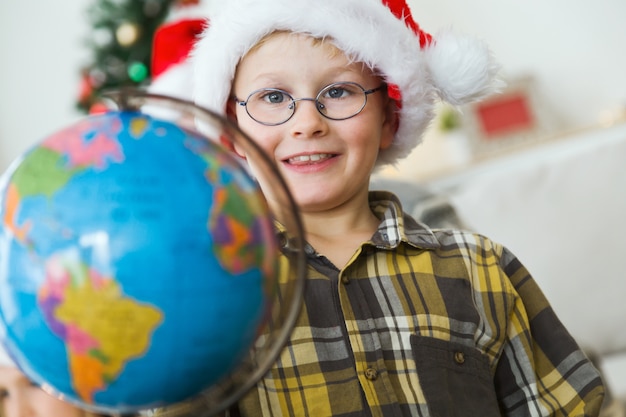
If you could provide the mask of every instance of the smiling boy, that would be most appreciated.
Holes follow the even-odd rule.
[[[369,178],[380,149],[388,147],[393,139],[395,124],[395,111],[387,95],[383,80],[361,63],[351,62],[329,42],[316,42],[310,36],[287,33],[275,33],[264,40],[262,45],[246,55],[239,64],[233,90],[235,97],[245,97],[248,101],[229,100],[229,111],[238,121],[240,128],[251,136],[277,164],[302,212],[309,243],[339,267],[345,265],[361,244],[372,236],[380,222],[369,209],[368,198]],[[301,100],[291,105],[291,97],[315,97],[330,84],[332,89],[323,93],[318,102],[326,103],[324,109],[313,100]],[[250,94],[269,85],[272,89]],[[254,170],[254,160],[249,160],[250,164]],[[343,120],[333,120],[328,117],[337,117]],[[346,105],[348,113],[342,113]]]
[[[432,116],[436,96],[456,105],[478,99],[495,90],[497,68],[486,46],[474,39],[446,33],[433,37],[421,30],[403,0],[229,0],[214,17],[193,52],[195,102],[231,118],[274,160],[300,208],[306,232],[309,273],[303,308],[290,339],[273,368],[232,411],[248,416],[597,416],[604,393],[599,375],[556,316],[527,270],[509,250],[481,235],[451,230],[432,230],[403,213],[399,200],[388,192],[369,192],[369,179],[375,168],[398,161],[417,145]],[[247,158],[242,149],[234,147],[239,156]],[[261,182],[262,190],[274,185]],[[253,173],[256,161],[248,160]]]

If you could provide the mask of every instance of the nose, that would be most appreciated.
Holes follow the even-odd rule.
[[[326,132],[328,127],[327,120],[319,111],[316,99],[312,98],[302,98],[293,101],[292,105],[295,106],[295,112],[289,122],[292,136],[303,138],[316,137],[323,136]]]

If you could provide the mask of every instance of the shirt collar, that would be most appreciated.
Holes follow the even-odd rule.
[[[390,192],[384,191],[369,191],[369,201],[370,207],[375,216],[381,221],[370,242],[375,246],[380,248],[393,249],[403,242],[421,249],[434,249],[439,248],[440,244],[429,227],[417,221],[403,211],[401,203],[397,196]],[[295,249],[294,243],[287,238],[287,234],[284,226],[278,222],[275,222],[280,246],[284,249]],[[305,251],[310,255],[314,250],[309,244],[305,242]]]
[[[417,221],[410,216],[404,213],[400,201],[397,196],[389,192],[383,191],[370,191],[369,196],[369,202],[371,210],[381,221],[377,231],[372,238],[372,244],[378,247],[389,248],[389,249],[397,247],[402,242],[404,242],[418,248],[425,249],[434,249],[440,247],[440,244],[430,229],[425,225]]]

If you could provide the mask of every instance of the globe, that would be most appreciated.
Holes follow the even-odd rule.
[[[231,152],[192,130],[139,111],[125,109],[87,117],[43,139],[15,161],[0,181],[0,340],[21,369],[49,392],[88,410],[123,413],[180,403],[222,383],[236,373],[271,319],[278,290],[278,246],[272,217],[257,183]]]

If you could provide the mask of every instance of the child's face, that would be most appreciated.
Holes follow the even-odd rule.
[[[23,375],[20,371],[12,367],[0,366],[0,417],[20,417],[24,416],[35,417],[79,417],[85,415],[82,411],[71,405],[58,400],[44,392],[41,388],[32,384],[30,380]]]
[[[252,119],[246,112],[246,108],[233,102],[229,103],[229,113],[235,116],[239,127],[260,145],[275,162],[288,183],[297,202],[304,213],[332,209],[367,192],[370,175],[375,164],[379,150],[388,147],[393,139],[395,115],[384,88],[366,96],[368,101],[362,111],[355,116],[344,120],[330,120],[318,112],[314,101],[296,101],[296,110],[292,117],[282,124],[267,126]],[[233,86],[233,93],[239,101],[246,101],[251,93],[262,88],[280,89],[296,99],[305,98],[315,98],[324,87],[337,82],[350,82],[358,84],[366,90],[375,89],[383,84],[381,78],[359,63],[351,63],[346,56],[328,43],[315,42],[310,36],[279,33],[273,35],[243,58],[238,67]],[[285,96],[264,96],[261,100],[282,101]],[[345,93],[340,91],[329,91],[329,95]],[[255,161],[249,160],[252,170]]]

